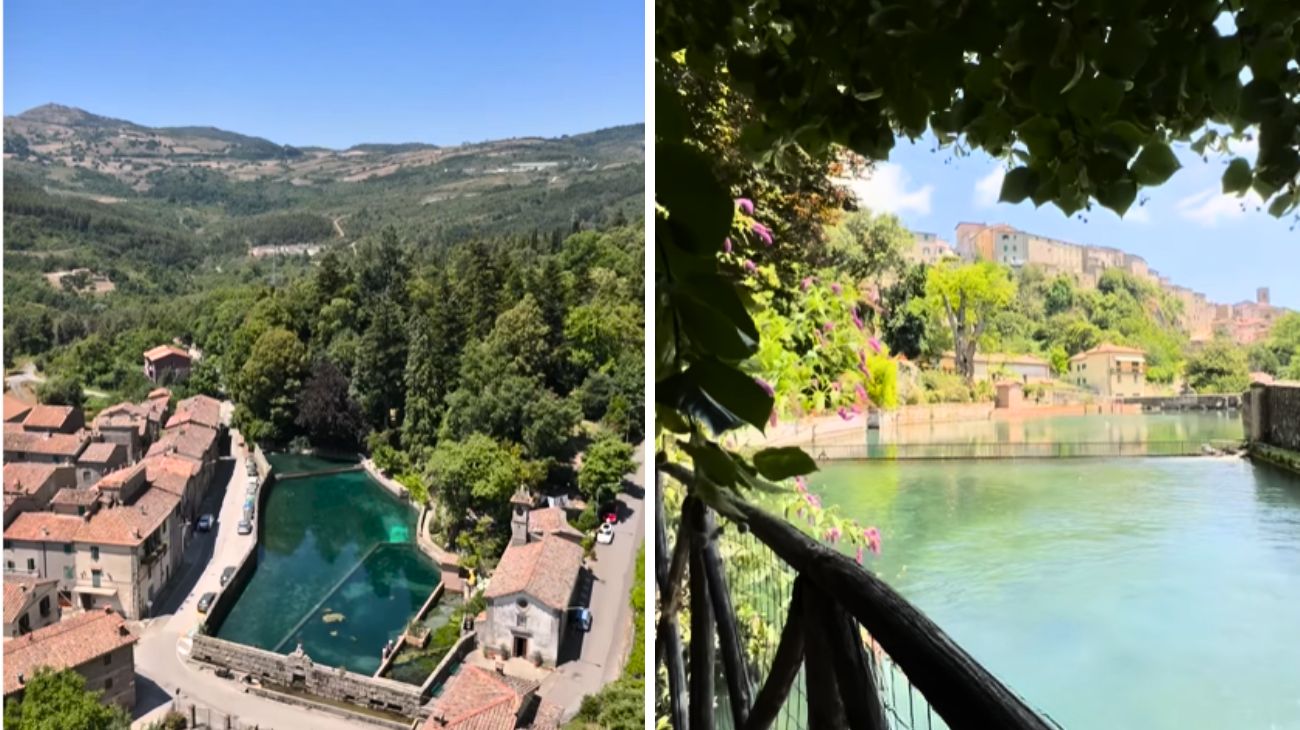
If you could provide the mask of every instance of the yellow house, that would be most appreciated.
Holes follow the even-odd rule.
[[[1110,397],[1140,397],[1146,395],[1146,370],[1145,353],[1138,349],[1104,343],[1091,349],[1077,354],[1070,358],[1066,379],[1070,382],[1089,389],[1100,395]]]

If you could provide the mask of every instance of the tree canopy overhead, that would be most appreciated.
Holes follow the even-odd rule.
[[[688,65],[700,74],[724,74],[753,107],[752,121],[740,141],[772,162],[797,149],[818,155],[839,144],[872,159],[886,159],[899,132],[914,138],[931,129],[942,144],[957,143],[1015,161],[1001,189],[1003,201],[1053,203],[1070,215],[1095,201],[1121,214],[1134,202],[1139,188],[1164,183],[1180,166],[1169,144],[1185,140],[1198,152],[1227,149],[1226,136],[1258,132],[1257,160],[1232,159],[1222,178],[1227,193],[1257,192],[1275,216],[1295,211],[1300,199],[1300,72],[1295,68],[1300,52],[1300,4],[1274,0],[1196,0],[1158,5],[1118,0],[1078,0],[1068,3],[1021,0],[940,0],[862,5],[785,3],[774,0],[656,1],[656,55],[661,61],[683,51]],[[661,100],[658,125],[669,140],[680,120]],[[656,98],[673,99],[672,90],[661,85]]]

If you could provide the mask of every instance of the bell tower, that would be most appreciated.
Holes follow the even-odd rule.
[[[529,513],[533,505],[532,496],[521,486],[510,499],[511,509],[511,545],[522,545],[528,543]]]

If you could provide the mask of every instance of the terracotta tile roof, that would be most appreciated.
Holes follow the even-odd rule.
[[[113,471],[105,475],[96,485],[99,489],[119,489],[131,482],[138,475],[145,471],[146,467],[143,462],[138,462],[125,468]]]
[[[70,467],[51,464],[24,462],[12,462],[4,464],[3,475],[3,487],[5,492],[21,493],[31,495],[40,491],[61,469],[65,470]]]
[[[78,409],[71,406],[43,405],[35,405],[22,423],[26,429],[61,430],[65,428]]]
[[[147,399],[151,401],[164,398],[170,400],[172,393],[167,387],[159,387],[149,392]]]
[[[32,408],[33,404],[28,403],[20,398],[12,392],[5,391],[3,401],[3,420],[7,422],[20,421],[24,419],[26,415]]]
[[[172,455],[156,455],[147,458],[141,462],[146,468],[146,479],[154,487],[168,491],[179,496],[184,494],[190,482],[201,468],[200,464],[192,460]]]
[[[125,461],[123,453],[124,449],[121,444],[110,442],[96,442],[91,444],[83,451],[78,460],[80,463],[97,464],[106,464],[116,461]]]
[[[548,507],[530,510],[528,520],[529,532],[541,535],[555,533],[566,534],[581,537],[582,533],[568,523],[563,509],[558,507]]]
[[[148,450],[147,456],[159,456],[173,454],[198,461],[204,459],[213,448],[217,438],[217,433],[215,429],[195,424],[188,424],[174,428],[170,427]]]
[[[221,402],[208,396],[199,395],[180,401],[177,405],[176,411],[168,421],[165,428],[169,429],[188,423],[194,423],[216,429],[221,425]]]
[[[65,619],[55,624],[37,630],[27,635],[4,643],[4,692],[6,696],[21,689],[23,685],[18,678],[20,674],[26,679],[31,678],[39,667],[45,666],[60,670],[79,666],[136,642],[139,638],[128,630],[121,616],[109,611],[92,611]]]
[[[77,516],[58,514],[51,512],[26,512],[19,515],[4,532],[4,540],[40,541],[66,543],[74,541],[83,524],[83,520]]]
[[[1145,352],[1140,349],[1116,345],[1108,343],[1103,343],[1093,348],[1077,354],[1070,358],[1071,361],[1085,358],[1091,355],[1100,354],[1117,354],[1140,355],[1145,356]]]
[[[75,538],[77,542],[134,546],[138,545],[159,528],[176,509],[180,502],[180,497],[165,490],[149,488],[130,504],[101,509],[80,527]]]
[[[433,704],[432,711],[421,730],[513,730],[516,726],[518,715],[523,704],[537,689],[537,683],[496,673],[471,665],[464,665],[451,679]]]
[[[560,705],[544,699],[540,702],[529,730],[559,730],[564,710]]]
[[[178,356],[189,360],[191,356],[184,350],[172,345],[161,345],[144,352],[144,358],[151,361],[155,361],[170,356]]]
[[[562,609],[567,607],[581,566],[583,551],[580,546],[566,539],[548,534],[539,541],[509,546],[504,553],[485,595],[488,600],[521,592],[529,595],[548,607]]]
[[[93,421],[95,429],[110,428],[134,428],[143,420],[148,420],[150,412],[148,407],[127,402],[122,402],[101,410]]]
[[[76,434],[46,433],[28,432],[6,429],[4,435],[4,451],[73,458],[79,455],[89,440],[88,434],[83,431]]]
[[[99,499],[100,493],[96,486],[85,489],[71,488],[64,488],[59,490],[51,500],[51,504],[88,505],[93,503]]]
[[[4,578],[3,605],[3,619],[5,624],[12,624],[30,604],[36,592],[35,588],[43,585],[54,584],[58,582],[58,578],[40,578],[5,574]]]

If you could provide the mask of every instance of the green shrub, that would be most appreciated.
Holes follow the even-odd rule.
[[[594,506],[588,505],[579,515],[575,524],[576,529],[584,533],[588,533],[596,529],[599,524],[599,519],[596,513]]]
[[[922,386],[926,394],[926,401],[932,403],[967,403],[971,401],[971,390],[963,378],[955,373],[950,373],[934,370],[927,370],[922,373],[921,378]]]

